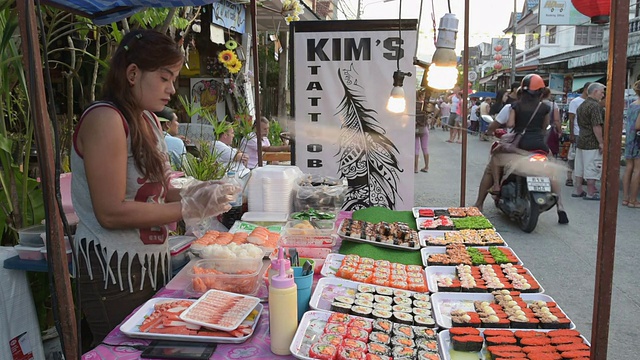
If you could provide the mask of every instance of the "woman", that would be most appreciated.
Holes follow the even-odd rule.
[[[258,155],[257,136],[255,131],[250,133],[241,141],[240,148],[248,157],[247,168],[250,169],[257,167],[258,163]],[[290,151],[290,145],[276,146],[271,146],[270,142],[267,136],[269,131],[269,120],[265,117],[261,117],[259,122],[254,122],[254,128],[260,123],[260,130],[262,137],[262,152],[277,152]]]
[[[509,95],[509,92],[505,89],[500,89],[499,91],[498,89],[496,96],[496,100],[491,106],[489,111],[489,115],[495,118],[496,115],[502,110]]]
[[[424,109],[424,92],[422,95],[418,94],[418,101],[416,101],[415,139],[415,150],[414,173],[418,173],[418,171],[424,172],[428,172],[429,159],[428,146],[429,130],[428,126],[427,115]],[[424,167],[419,170],[419,160],[421,150],[424,158]]]
[[[626,167],[623,179],[623,200],[622,204],[632,208],[640,208],[640,203],[637,198],[640,186],[640,137],[637,135],[640,130],[640,98],[629,105],[627,112],[626,134],[625,151]],[[635,81],[633,88],[637,96],[640,96],[640,81]]]
[[[227,195],[238,191],[236,187],[220,184],[200,183],[181,192],[169,186],[167,176],[170,170],[163,134],[157,119],[152,111],[161,111],[175,92],[174,84],[183,65],[183,54],[169,37],[151,30],[135,30],[124,36],[112,59],[103,87],[102,101],[91,105],[83,114],[74,132],[71,165],[74,174],[72,182],[72,197],[75,210],[80,220],[74,240],[74,247],[78,257],[79,286],[81,297],[81,305],[93,336],[93,345],[99,344],[105,336],[138,306],[150,298],[169,276],[167,236],[166,225],[186,217],[212,217],[230,208]]]
[[[545,88],[544,80],[538,74],[529,74],[522,79],[521,86],[522,93],[520,99],[511,105],[510,115],[507,124],[507,128],[513,128],[516,133],[520,133],[524,132],[518,145],[519,148],[526,151],[541,151],[550,155],[549,148],[545,141],[545,137],[546,129],[550,121],[550,108],[546,105],[542,103],[541,98],[542,93]],[[557,195],[557,203],[558,223],[567,225],[569,221],[562,202],[560,186],[555,176],[550,176],[552,191]],[[496,186],[494,182],[494,190]]]
[[[550,100],[551,90],[546,86],[542,91],[541,97],[543,104],[548,105],[550,109],[550,125],[549,130],[546,135],[546,142],[553,156],[556,158],[559,152],[560,138],[562,135],[562,128],[560,115],[559,110],[555,103]]]

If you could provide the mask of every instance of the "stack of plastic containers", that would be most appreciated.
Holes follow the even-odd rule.
[[[333,220],[314,220],[313,224],[305,220],[293,220],[286,223],[279,243],[286,249],[295,248],[300,257],[309,258],[315,261],[315,267],[316,273],[320,271],[327,256],[331,251],[336,242],[337,237]]]
[[[253,170],[247,187],[248,203],[248,208],[250,212],[270,212],[291,213],[293,208],[292,193],[295,181],[302,173],[298,167],[294,166],[268,165]]]

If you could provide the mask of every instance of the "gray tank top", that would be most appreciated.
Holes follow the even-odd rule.
[[[73,205],[79,220],[74,240],[75,253],[84,257],[89,275],[93,278],[89,257],[89,247],[93,245],[95,252],[99,252],[96,246],[100,244],[101,254],[101,266],[104,273],[105,289],[109,281],[120,284],[120,289],[124,291],[122,275],[120,271],[115,272],[108,266],[113,257],[117,258],[118,269],[122,266],[123,255],[127,254],[127,260],[129,291],[134,292],[131,280],[131,261],[136,255],[142,265],[142,288],[147,277],[154,289],[165,284],[169,276],[169,254],[167,240],[168,231],[165,225],[143,229],[123,229],[113,230],[102,227],[95,216],[92,203],[82,154],[79,154],[75,143],[77,134],[84,118],[89,112],[99,107],[108,107],[120,112],[126,136],[128,157],[127,162],[126,188],[125,201],[138,201],[156,203],[165,203],[166,192],[161,184],[147,181],[135,164],[131,148],[131,141],[127,122],[120,111],[112,103],[100,102],[92,105],[84,112],[79,122],[73,137],[73,149],[71,153],[71,168],[73,173],[71,187]],[[166,153],[167,149],[161,129],[156,117],[151,113],[145,111],[145,117],[153,127],[159,140],[158,145],[160,151]],[[162,284],[158,284],[157,274],[162,274]]]

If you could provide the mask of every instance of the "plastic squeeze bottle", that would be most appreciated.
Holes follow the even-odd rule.
[[[287,276],[284,262],[280,262],[279,274],[273,277],[269,289],[269,321],[271,345],[271,352],[277,355],[287,355],[291,354],[290,347],[298,325],[297,302],[297,287],[293,279]]]
[[[285,263],[285,271],[288,277],[293,278],[293,270],[291,266],[290,260],[284,258],[284,248],[280,247],[278,250],[278,257],[271,260],[271,265],[268,271],[268,280],[271,285],[271,279],[279,273],[280,265],[281,261]]]

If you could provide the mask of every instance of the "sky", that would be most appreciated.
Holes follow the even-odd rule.
[[[483,42],[490,42],[492,37],[506,37],[503,31],[509,24],[509,20],[516,1],[517,10],[521,12],[525,0],[469,0],[470,5],[469,38],[469,46],[472,47]],[[398,13],[398,6],[402,1],[402,19],[418,19],[421,0],[361,0],[362,19],[397,19]],[[423,5],[417,56],[421,60],[429,62],[435,49],[432,15],[433,11],[432,6],[433,1],[435,12],[436,29],[439,25],[439,20],[448,11],[447,0],[423,0]],[[459,56],[464,44],[464,0],[451,0],[451,11],[459,19],[456,52]],[[355,13],[358,6],[358,0],[339,0]],[[338,10],[339,18],[344,18],[342,12]]]

